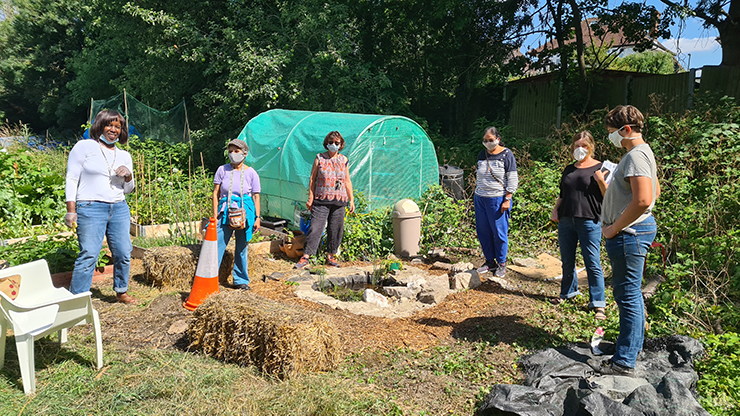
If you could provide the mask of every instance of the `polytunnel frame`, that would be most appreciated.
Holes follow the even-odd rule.
[[[286,138],[280,151],[280,161],[278,171],[278,181],[280,194],[284,196],[283,182],[283,161],[286,156],[287,143],[292,139],[294,131],[306,120],[313,116],[323,114],[326,112],[312,112],[301,119],[292,127]],[[355,137],[352,143],[354,145],[356,141],[375,126],[389,120],[399,119],[411,122],[423,132],[423,127],[413,120],[404,116],[392,115],[390,116],[382,116],[369,124]],[[373,151],[369,152],[369,176],[368,200],[372,207],[372,192],[373,182],[372,178],[373,168]],[[423,175],[419,175],[418,192],[421,196],[423,185]],[[423,155],[424,145],[420,146],[420,153],[419,160],[423,160],[424,154]],[[411,143],[415,144],[416,135],[411,134]],[[383,136],[383,144],[386,145],[386,136]],[[294,199],[294,205],[299,203]],[[286,177],[285,181],[290,181]],[[351,159],[348,163],[352,164]],[[345,138],[345,143],[348,141]]]

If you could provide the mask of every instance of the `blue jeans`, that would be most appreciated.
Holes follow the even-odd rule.
[[[582,256],[587,270],[590,298],[589,308],[605,308],[605,289],[603,272],[600,263],[601,228],[599,222],[594,220],[574,217],[565,217],[559,219],[558,228],[558,236],[562,265],[562,276],[560,298],[565,299],[573,298],[579,294],[575,260],[577,246],[580,242]]]
[[[626,367],[635,368],[637,357],[643,345],[645,324],[644,305],[641,289],[644,265],[647,253],[656,235],[657,226],[654,217],[650,216],[642,222],[629,227],[635,232],[621,232],[616,236],[610,239],[606,239],[606,249],[611,263],[613,274],[612,278],[614,298],[619,308],[620,322],[620,331],[612,361]]]
[[[239,285],[244,284],[248,285],[250,281],[248,274],[248,255],[246,235],[248,229],[234,230],[222,221],[223,211],[219,216],[217,223],[218,255],[218,261],[219,269],[223,259],[224,253],[233,233],[236,239],[233,272],[233,285]]]
[[[489,263],[495,261],[499,264],[505,264],[508,250],[508,232],[511,213],[511,209],[501,213],[501,206],[504,201],[504,196],[498,197],[482,197],[476,194],[474,200],[477,234],[484,256]]]
[[[95,266],[102,247],[104,237],[107,237],[107,241],[113,257],[114,271],[113,289],[118,294],[127,292],[128,287],[132,245],[130,238],[130,212],[126,201],[115,203],[109,203],[93,201],[77,201],[76,206],[77,218],[77,234],[80,251],[76,260],[69,291],[75,294],[82,293],[90,290]]]

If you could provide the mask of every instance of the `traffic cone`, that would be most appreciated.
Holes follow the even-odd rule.
[[[218,256],[217,227],[215,218],[210,218],[206,231],[205,238],[202,244],[199,258],[192,289],[188,298],[183,304],[184,308],[193,311],[208,297],[219,292],[218,273],[219,273]]]

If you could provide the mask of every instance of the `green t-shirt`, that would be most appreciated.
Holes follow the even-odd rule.
[[[602,207],[602,226],[612,225],[621,215],[632,200],[633,196],[630,181],[630,177],[642,176],[651,178],[653,186],[653,201],[643,214],[629,226],[642,222],[651,215],[656,200],[657,182],[657,167],[653,153],[648,144],[643,143],[632,148],[620,161],[604,196]]]

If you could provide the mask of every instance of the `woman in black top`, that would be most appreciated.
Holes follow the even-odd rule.
[[[563,273],[562,277],[560,297],[553,300],[553,303],[558,304],[579,294],[575,261],[577,245],[580,241],[582,255],[587,271],[590,297],[589,308],[596,311],[596,319],[605,320],[605,294],[603,273],[600,263],[600,246],[601,238],[600,217],[603,198],[602,189],[607,188],[600,176],[594,176],[595,172],[601,169],[602,163],[592,157],[595,149],[595,142],[589,131],[581,131],[574,136],[571,148],[575,162],[565,168],[560,181],[560,194],[552,213],[552,220],[558,223],[558,234]]]

